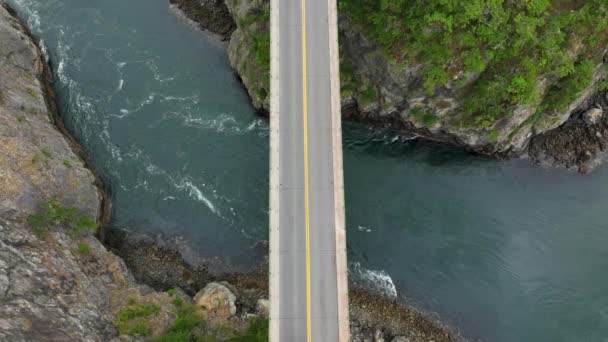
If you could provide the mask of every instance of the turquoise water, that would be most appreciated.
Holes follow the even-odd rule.
[[[608,341],[608,167],[588,176],[533,168],[524,161],[494,161],[383,131],[373,131],[356,124],[345,124],[344,151],[350,276],[436,315],[471,339],[489,341]],[[110,191],[114,205],[113,225],[134,230],[157,231],[181,238],[196,254],[229,268],[246,268],[256,260],[258,240],[267,239],[268,133],[267,122],[255,115],[242,88],[229,67],[224,45],[213,36],[199,32],[169,9],[165,0],[109,0],[93,2],[82,0],[11,0],[35,34],[39,35],[52,63],[60,106],[68,127],[91,155]]]

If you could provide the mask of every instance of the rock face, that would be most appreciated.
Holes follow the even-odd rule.
[[[5,7],[0,7],[0,55],[4,59],[0,65],[0,137],[0,215],[20,215],[34,211],[40,201],[57,196],[64,204],[77,207],[93,217],[99,217],[101,196],[95,185],[95,177],[73,150],[78,148],[64,138],[54,125],[56,114],[44,81],[47,76],[44,63],[39,50],[29,37],[25,30]]]
[[[237,23],[237,27],[231,37],[228,52],[231,65],[239,76],[248,92],[254,107],[266,115],[270,109],[269,99],[270,87],[270,53],[268,48],[270,44],[270,0],[224,0],[230,13]]]
[[[604,114],[608,109],[608,100],[605,94],[598,94],[590,100],[589,110],[576,110],[564,125],[558,128],[536,136],[532,138],[529,148],[529,156],[537,164],[548,167],[560,167],[578,171],[582,173],[588,173],[601,163],[606,154],[608,146],[608,118]]]
[[[593,125],[598,123],[602,118],[604,113],[602,108],[592,108],[583,113],[582,117],[585,123],[589,125]]]
[[[226,39],[229,38],[235,27],[234,21],[233,21],[223,0],[169,0],[170,3],[177,6],[181,10],[189,14],[190,18],[198,23],[201,29],[205,30],[209,30],[220,35]]]
[[[228,319],[236,314],[236,304],[235,306],[236,296],[232,290],[228,287],[226,283],[210,283],[198,292],[194,298],[195,307],[204,311],[205,314],[222,319]]]

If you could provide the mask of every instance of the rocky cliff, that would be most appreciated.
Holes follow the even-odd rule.
[[[597,165],[608,138],[594,134],[588,149],[564,141],[561,126],[567,125],[582,113],[594,108],[602,108],[595,99],[606,93],[608,68],[605,62],[608,24],[604,18],[608,8],[599,0],[566,5],[559,1],[527,2],[488,2],[478,6],[465,1],[467,11],[436,1],[421,6],[399,0],[389,4],[367,0],[340,0],[339,4],[340,14],[341,84],[343,116],[375,126],[395,128],[427,139],[449,143],[480,153],[501,157],[528,157],[540,164],[567,167],[585,172]],[[237,27],[232,33],[217,31],[230,40],[229,51],[231,63],[247,89],[255,107],[266,114],[269,107],[269,0],[226,0],[216,6],[226,7]],[[597,123],[579,121],[587,131],[597,131]],[[193,1],[175,0],[189,14]],[[198,0],[199,10],[209,6],[212,1]]]

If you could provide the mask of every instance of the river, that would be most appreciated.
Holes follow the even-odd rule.
[[[525,161],[495,161],[385,131],[371,130],[359,124],[344,123],[344,153],[349,261],[351,276],[437,316],[472,340],[513,342],[559,341],[604,341],[608,335],[608,167],[587,176],[532,167]],[[9,0],[41,41],[51,61],[60,108],[68,128],[89,153],[110,191],[114,207],[112,225],[135,230],[160,232],[182,239],[199,257],[210,258],[230,269],[246,269],[255,259],[257,241],[267,239],[268,211],[268,122],[256,116],[229,65],[224,44],[214,36],[200,32],[168,8],[166,0]]]

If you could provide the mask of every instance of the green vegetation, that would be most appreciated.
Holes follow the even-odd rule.
[[[64,160],[63,162],[64,166],[68,167],[66,168],[71,168],[72,166],[71,162],[68,160]]]
[[[230,341],[235,342],[263,342],[268,341],[269,327],[269,323],[267,319],[255,318],[250,321],[248,328],[244,331],[235,335]]]
[[[256,90],[256,94],[263,100],[267,98],[270,91],[270,24],[270,7],[268,3],[262,9],[251,14],[246,17],[237,19],[237,25],[245,35],[246,39],[250,41],[248,48],[252,50],[255,58],[255,64],[263,74],[255,76],[262,80],[262,86]]]
[[[39,153],[36,153],[32,158],[32,164],[38,164],[40,161],[42,157],[43,156]]]
[[[563,110],[590,83],[594,65],[600,63],[608,38],[608,5],[605,0],[528,0],[516,1],[494,0],[339,0],[340,11],[362,26],[370,38],[379,43],[387,57],[405,66],[420,64],[424,90],[430,95],[460,73],[480,73],[479,78],[470,84],[460,82],[458,91],[465,100],[463,111],[465,115],[463,124],[484,127],[489,127],[497,120],[510,114],[514,105],[541,106],[540,111]],[[543,78],[552,84],[544,100],[539,85]]]
[[[175,296],[176,292],[176,290],[172,288],[173,289],[169,289],[167,292],[167,294],[171,297]]]
[[[27,88],[26,91],[32,98],[37,99],[37,94],[35,90],[31,88]]]
[[[151,302],[146,302],[139,305],[130,304],[122,308],[117,314],[114,323],[120,334],[144,336],[150,335],[151,331],[150,325],[147,319],[151,316],[157,315],[160,311],[160,307],[157,303]]]
[[[78,244],[78,250],[80,254],[85,255],[89,255],[90,253],[90,246],[85,242],[83,242]]]
[[[42,150],[41,148],[41,152],[46,158],[51,159],[52,157],[51,153],[47,148],[43,148]]]
[[[246,329],[242,331],[238,331],[222,325],[218,324],[211,325],[198,313],[193,305],[185,303],[180,297],[173,300],[177,317],[173,322],[166,335],[154,339],[153,342],[181,342],[185,341],[200,342],[226,341],[239,342],[264,342],[268,341],[268,320],[260,318],[255,318],[250,321]]]
[[[77,208],[63,206],[56,198],[40,203],[40,213],[29,217],[28,222],[35,234],[40,237],[43,236],[49,227],[60,224],[68,226],[72,235],[76,236],[88,231],[94,231],[97,227],[95,220],[87,215],[79,214]]]

